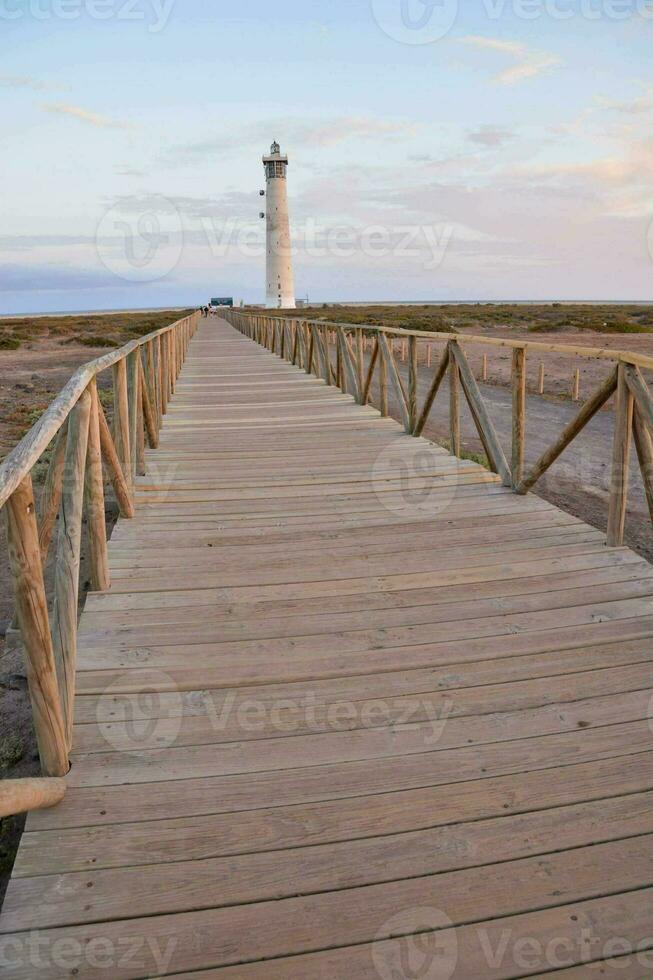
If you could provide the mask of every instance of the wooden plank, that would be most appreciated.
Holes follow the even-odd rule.
[[[483,865],[547,855],[540,868],[555,860],[550,852],[586,847],[604,857],[611,849],[596,852],[593,845],[617,842],[622,838],[650,835],[653,830],[653,791],[514,817],[503,817],[451,827],[410,831],[406,834],[378,836],[323,845],[305,846],[305,839],[294,850],[244,853],[229,857],[203,857],[200,867],[195,859],[175,862],[159,848],[157,864],[142,865],[138,856],[134,867],[66,873],[66,899],[53,902],[49,893],[53,881],[48,875],[19,879],[11,886],[5,903],[0,931],[24,928],[41,929],[113,920],[121,915],[127,893],[141,915],[161,915],[190,911],[202,907],[217,908],[372,885],[435,874],[449,875],[451,881],[463,882],[466,875],[451,872],[474,868],[481,877]],[[144,853],[149,857],[151,844],[143,838],[135,826]],[[619,853],[625,845],[615,843],[612,850]],[[251,836],[242,846],[251,846]]]
[[[498,864],[485,869],[476,869],[324,893],[231,907],[107,922],[48,930],[47,937],[53,945],[65,935],[85,948],[99,935],[113,943],[146,936],[148,940],[143,951],[144,975],[158,975],[154,949],[168,948],[167,972],[257,961],[282,956],[289,952],[304,953],[342,945],[358,944],[392,936],[397,909],[429,907],[446,897],[447,920],[455,926],[475,918],[481,921],[558,907],[564,902],[605,901],[605,896],[638,891],[638,907],[649,894],[647,888],[653,868],[653,837],[649,835],[619,842],[593,845],[574,852],[572,863],[568,852]],[[9,974],[12,978],[33,977],[33,965],[23,962]],[[116,980],[133,976],[130,968],[116,964],[111,973]],[[104,975],[101,969],[85,963],[84,974],[90,978]]]

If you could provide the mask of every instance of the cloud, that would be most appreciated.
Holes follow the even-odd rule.
[[[514,138],[514,134],[508,129],[490,125],[484,125],[475,130],[468,133],[467,138],[472,142],[485,147],[496,147],[500,146]]]
[[[67,266],[43,265],[28,265],[13,264],[3,266],[0,282],[0,292],[35,292],[68,289],[100,289],[115,285],[115,277],[109,273],[87,269],[71,268]]]
[[[266,151],[272,135],[280,141],[283,149],[287,145],[326,148],[350,140],[398,140],[414,134],[419,129],[416,124],[399,120],[343,116],[320,120],[315,122],[289,117],[266,120],[232,128],[221,137],[175,146],[168,150],[165,156],[167,162],[174,163],[226,156],[244,148],[258,148],[261,152]]]
[[[125,167],[114,168],[114,172],[117,176],[142,178],[149,176],[148,171]]]
[[[86,124],[93,126],[97,128],[124,129],[128,128],[127,124],[119,121],[113,120],[99,114],[88,111],[83,108],[69,104],[59,103],[43,104],[43,110],[50,113],[71,116]]]
[[[29,89],[35,91],[41,91],[46,90],[49,86],[45,83],[37,79],[30,76],[20,76],[0,75],[0,87],[7,88],[16,88]]]
[[[653,88],[651,88],[647,94],[631,100],[621,102],[612,100],[603,96],[596,96],[594,100],[595,104],[601,108],[613,111],[623,115],[639,115],[647,113],[653,110]]]
[[[508,55],[515,60],[515,64],[496,75],[493,80],[500,84],[511,85],[535,77],[543,72],[562,64],[562,60],[559,56],[546,52],[531,49],[519,42],[503,40],[476,35],[470,35],[460,39],[461,43],[480,49],[494,51]]]

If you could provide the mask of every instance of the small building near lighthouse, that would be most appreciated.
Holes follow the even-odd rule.
[[[282,155],[280,145],[275,141],[271,147],[270,154],[263,157],[266,179],[266,197],[267,203],[265,215],[266,221],[266,307],[295,309],[296,305],[294,284],[287,187],[287,175],[288,159],[287,155]]]

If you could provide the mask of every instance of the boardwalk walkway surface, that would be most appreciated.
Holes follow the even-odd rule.
[[[459,461],[259,347],[222,321],[204,321],[195,337],[162,431],[160,449],[148,453],[148,475],[140,478],[136,519],[118,524],[110,548],[113,589],[89,597],[81,622],[74,753],[67,797],[58,808],[30,814],[0,923],[6,978],[208,976],[254,980],[433,978],[506,978],[550,973],[568,980],[596,975],[586,960],[605,960],[597,976],[650,977],[653,957],[632,949],[653,946],[653,738],[649,721],[653,654],[653,568],[627,549],[606,549],[602,534],[535,497],[516,497],[477,464]]]

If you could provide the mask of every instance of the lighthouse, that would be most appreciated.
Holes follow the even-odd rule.
[[[288,156],[281,154],[280,145],[275,141],[271,147],[270,154],[263,157],[266,176],[267,196],[266,221],[267,234],[266,239],[267,250],[266,265],[266,308],[296,308],[293,273],[287,189],[287,178]]]

